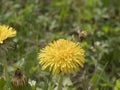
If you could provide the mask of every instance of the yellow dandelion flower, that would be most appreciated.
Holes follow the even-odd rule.
[[[4,40],[8,39],[7,38],[16,36],[16,31],[11,27],[4,25],[0,25],[0,44],[2,44]]]
[[[62,74],[73,73],[75,71],[77,71],[84,66],[85,60],[84,50],[80,47],[79,43],[74,43],[74,42],[62,39],[61,39],[57,41],[55,41],[52,43],[51,43],[40,51],[38,58],[40,60],[39,62],[42,66],[42,70],[47,69],[45,68],[50,67],[50,72],[51,70],[53,74],[57,74],[62,73]]]

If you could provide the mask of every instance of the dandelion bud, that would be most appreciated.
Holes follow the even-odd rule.
[[[27,79],[25,75],[21,73],[20,69],[18,67],[15,72],[15,74],[13,78],[12,79],[12,84],[17,87],[22,86],[23,86],[27,83]]]

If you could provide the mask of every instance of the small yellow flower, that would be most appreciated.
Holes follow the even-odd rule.
[[[11,27],[4,25],[0,25],[0,44],[3,44],[3,41],[10,37],[12,37],[16,36],[16,31]]]
[[[45,68],[50,67],[50,72],[51,70],[53,74],[57,74],[62,73],[62,74],[73,73],[75,71],[77,71],[84,66],[85,59],[84,50],[80,47],[79,43],[74,43],[74,42],[62,39],[61,39],[57,41],[55,41],[52,43],[51,43],[40,51],[38,58],[40,60],[39,62],[42,66],[42,70],[47,69]]]

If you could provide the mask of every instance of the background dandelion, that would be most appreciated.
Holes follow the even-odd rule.
[[[0,56],[3,56],[9,51],[7,50],[13,47],[13,42],[9,40],[9,38],[14,37],[15,37],[17,32],[16,31],[16,30],[11,27],[4,25],[0,25]]]
[[[4,25],[0,25],[0,44],[3,44],[3,41],[10,37],[12,37],[16,36],[16,32],[15,29],[14,29],[11,27]]]

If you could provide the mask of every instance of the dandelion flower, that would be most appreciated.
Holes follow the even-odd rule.
[[[11,27],[4,25],[0,25],[0,44],[3,44],[3,41],[10,37],[12,37],[16,36],[16,31]]]
[[[79,43],[74,43],[74,42],[62,39],[61,39],[57,41],[55,41],[44,48],[40,50],[39,57],[38,55],[39,62],[42,66],[42,70],[46,69],[48,67],[50,68],[50,72],[51,70],[53,74],[58,74],[60,73],[65,74],[74,73],[72,72],[77,71],[84,66],[85,59],[84,50],[81,48]]]

